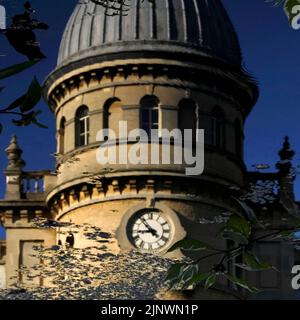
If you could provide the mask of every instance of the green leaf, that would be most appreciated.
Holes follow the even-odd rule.
[[[205,290],[207,290],[211,288],[216,282],[217,279],[216,274],[212,274],[206,279],[205,284]]]
[[[222,229],[222,234],[223,238],[232,240],[238,243],[244,244],[248,244],[248,240],[251,234],[251,223],[244,218],[236,215],[230,217],[230,218]]]
[[[222,237],[225,239],[231,240],[235,242],[240,244],[247,245],[249,242],[247,238],[242,234],[241,233],[230,230],[224,230],[222,234]]]
[[[183,287],[188,287],[190,284],[191,279],[199,272],[199,268],[198,264],[192,264],[190,265],[186,265],[183,269],[182,273],[179,279],[182,284]]]
[[[180,279],[184,268],[184,265],[182,264],[174,264],[169,268],[167,276],[165,280],[165,281],[170,282],[168,281],[174,282],[172,281]]]
[[[300,4],[300,0],[266,0],[266,2],[273,2],[274,4],[274,6],[283,6],[284,11],[287,16],[290,23],[291,23],[293,18],[295,17],[296,13],[293,13],[293,9],[295,6]]]
[[[289,20],[289,22],[292,22],[292,20],[296,15],[296,13],[293,13],[293,9],[295,6],[300,4],[300,1],[298,0],[286,0],[284,6],[284,10]]]
[[[28,68],[29,68],[41,60],[36,60],[23,62],[23,63],[13,65],[7,68],[0,70],[0,79],[3,79],[11,76],[21,72]]]
[[[271,239],[286,239],[290,240],[293,239],[295,232],[296,231],[292,231],[287,230],[280,232]]]
[[[259,292],[259,290],[245,281],[232,275],[226,274],[225,273],[225,277],[232,283],[236,285],[249,291],[249,292],[254,293]]]
[[[21,106],[20,109],[22,112],[26,112],[32,110],[40,100],[41,98],[42,93],[40,92],[42,91],[41,87],[36,78],[35,76],[29,87],[27,92],[26,97]]]
[[[197,285],[204,281],[206,281],[208,277],[210,277],[211,274],[209,273],[199,273],[195,274],[191,279],[190,278],[189,285]]]
[[[199,273],[199,268],[198,264],[174,264],[168,269],[168,274],[165,280],[171,288],[175,286],[179,287],[182,289],[187,288],[194,283],[194,279]]]
[[[258,221],[255,213],[253,209],[249,207],[246,203],[234,197],[232,198],[237,201],[240,206],[241,206],[243,210],[246,215],[247,218],[253,223],[257,223]]]
[[[180,249],[188,251],[195,251],[206,250],[208,247],[208,245],[201,241],[187,238],[184,239],[179,241],[172,246],[168,251],[169,252],[176,251],[174,250]]]
[[[235,215],[230,217],[225,226],[225,230],[230,230],[241,234],[247,238],[248,240],[251,234],[251,226],[250,222],[245,219],[245,218]]]
[[[232,230],[238,232],[239,232],[245,236],[248,239],[251,233],[251,224],[244,218],[237,216],[231,216],[226,225],[226,229]]]
[[[236,264],[236,266],[237,266],[248,271],[260,271],[272,269],[273,267],[270,263],[263,261],[260,260],[254,253],[250,252],[246,252],[244,255],[244,264]]]

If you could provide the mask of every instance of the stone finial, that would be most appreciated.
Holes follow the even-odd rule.
[[[282,161],[283,160],[292,160],[295,154],[294,150],[292,150],[290,145],[289,138],[287,135],[284,139],[283,148],[279,151],[279,155]]]
[[[295,154],[295,151],[291,149],[289,138],[285,137],[284,139],[283,148],[279,151],[280,161],[277,162],[276,166],[279,171],[278,173],[279,181],[279,195],[280,201],[283,206],[286,210],[288,212],[293,215],[299,216],[299,209],[295,202],[294,185],[295,175],[293,172],[293,168],[292,161]]]
[[[24,160],[22,159],[22,155],[23,151],[19,147],[16,135],[13,135],[12,137],[9,145],[5,151],[7,155],[8,159],[8,165],[6,169],[8,171],[21,171],[24,167],[26,164]]]
[[[291,149],[290,143],[289,141],[289,137],[286,136],[284,139],[283,147],[279,152],[280,160],[276,165],[277,168],[282,175],[288,175],[291,173],[292,165],[291,161],[292,161],[295,154],[295,151]]]

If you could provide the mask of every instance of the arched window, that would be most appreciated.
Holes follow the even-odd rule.
[[[216,133],[215,135],[216,127],[216,118],[210,114],[208,113],[200,112],[199,119],[199,128],[204,130],[205,144],[210,145],[215,145],[216,143]]]
[[[59,153],[62,154],[65,152],[65,127],[66,119],[63,117],[61,120],[59,130]]]
[[[225,117],[224,113],[222,109],[216,106],[213,110],[212,115],[214,130],[212,139],[213,145],[221,149],[225,147],[225,134],[226,136],[225,129]]]
[[[236,119],[234,124],[235,130],[235,152],[237,156],[242,158],[243,156],[243,141],[244,137],[243,136],[243,132],[241,122],[237,119]]]
[[[118,138],[119,130],[119,122],[123,120],[123,111],[121,101],[117,98],[111,98],[106,101],[103,107],[103,129],[110,129],[114,130],[115,133]]]
[[[141,114],[140,119],[141,125],[141,129],[145,130],[148,134],[149,135],[151,131],[151,129],[159,129],[159,100],[156,96],[150,95],[146,95],[148,96],[143,97],[140,102],[140,110]]]
[[[191,99],[182,99],[179,104],[178,119],[178,129],[180,129],[182,133],[182,136],[184,136],[184,129],[188,129],[192,130],[193,134],[193,137],[196,137],[197,121],[197,106],[195,102]]]
[[[76,129],[75,136],[75,143],[76,147],[84,146],[89,144],[89,126],[90,128],[89,119],[89,110],[86,106],[82,106],[77,110],[75,118],[75,131]]]
[[[200,111],[199,122],[199,127],[204,130],[205,138],[205,144],[212,146],[218,147],[219,148],[223,148],[224,146],[225,133],[224,120],[224,114],[222,110],[218,107],[215,107],[211,113],[201,112]]]

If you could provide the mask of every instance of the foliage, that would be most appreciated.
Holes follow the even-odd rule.
[[[127,15],[128,11],[130,10],[131,0],[89,0],[92,2],[105,8],[107,12],[105,12],[107,16],[123,15]],[[155,0],[146,0],[154,5],[155,5]],[[145,0],[141,0],[142,3]]]
[[[12,19],[12,23],[10,27],[1,31],[6,37],[15,50],[28,57],[29,61],[27,61],[13,65],[7,68],[0,70],[0,80],[2,80],[15,75],[37,64],[41,59],[45,57],[40,50],[39,44],[36,41],[36,37],[33,31],[35,29],[42,29],[46,30],[48,27],[45,23],[40,22],[33,18],[34,11],[29,2],[24,3],[25,12],[23,14],[15,15]],[[16,116],[19,118],[11,120],[15,126],[27,126],[31,124],[34,124],[42,128],[47,128],[38,122],[37,117],[42,111],[34,109],[41,99],[42,91],[41,87],[36,77],[34,77],[26,92],[21,96],[16,99],[6,107],[0,109],[0,114],[12,116]],[[3,129],[3,124],[0,123],[0,134]],[[4,88],[2,87],[0,91]]]
[[[121,15],[127,15],[129,10],[130,10],[131,0],[81,0],[84,1],[90,1],[105,8],[106,10],[106,15],[110,16]],[[284,11],[288,18],[290,23],[291,23],[296,14],[293,10],[293,9],[296,5],[300,5],[300,1],[298,0],[265,0],[266,2],[275,4],[273,5],[276,6],[283,6]],[[155,5],[156,0],[145,0]],[[143,3],[144,0],[142,0]]]
[[[251,207],[253,205],[260,208],[276,201],[275,195],[271,193],[269,189],[264,193],[261,192],[263,182],[258,183],[258,190],[257,194],[252,183],[248,193],[242,193],[239,198],[233,196],[233,200],[240,206],[240,211],[233,213],[226,213],[221,221],[222,225],[216,236],[228,241],[233,244],[224,248],[216,248],[194,239],[187,238],[175,243],[169,251],[180,249],[186,254],[193,254],[198,252],[199,258],[194,258],[191,262],[185,263],[175,263],[169,270],[166,280],[171,289],[177,288],[184,289],[200,285],[207,290],[215,285],[221,278],[225,279],[232,284],[233,288],[241,288],[253,294],[259,290],[231,271],[235,268],[249,272],[256,272],[273,269],[278,270],[268,262],[263,260],[255,254],[255,244],[264,240],[292,240],[295,233],[299,231],[300,227],[300,223],[293,228],[273,227],[268,231],[268,224],[262,221]],[[204,264],[207,270],[203,270],[203,263],[209,258],[215,258],[218,262],[213,265],[208,265]],[[270,187],[270,181],[265,181],[266,185]]]
[[[264,0],[267,2],[271,2],[275,5],[273,6],[283,6],[285,14],[286,14],[291,24],[292,20],[296,14],[297,13],[293,12],[293,8],[298,5],[300,5],[300,1],[298,0]]]

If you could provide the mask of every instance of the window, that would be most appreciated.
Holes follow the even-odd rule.
[[[199,119],[200,125],[200,129],[203,129],[205,132],[205,144],[213,146],[220,148],[224,147],[225,130],[224,123],[224,114],[222,110],[218,107],[217,107],[211,112],[213,113],[200,113],[200,117]]]
[[[63,154],[65,150],[64,151],[65,147],[65,127],[66,119],[63,117],[61,120],[60,124],[59,133],[59,153],[62,154]]]
[[[218,107],[215,107],[212,113],[212,117],[214,120],[214,131],[213,145],[221,149],[225,147],[225,134],[226,136],[225,129],[225,117],[224,113],[222,109]]]
[[[185,129],[191,129],[195,132],[197,128],[197,116],[196,111],[197,113],[197,108],[196,104],[193,100],[189,99],[182,99],[179,104],[178,123],[178,128],[182,131]]]
[[[216,133],[217,119],[213,116],[209,114],[204,113],[200,113],[200,120],[199,118],[200,125],[200,129],[203,129],[204,131],[205,140],[205,144],[215,146],[216,144]]]
[[[143,98],[142,99],[140,103],[141,113],[140,119],[141,123],[141,129],[145,130],[149,136],[151,129],[159,129],[159,101],[157,97],[148,95]]]
[[[197,109],[198,109],[196,104],[193,100],[189,99],[184,99],[179,102],[178,122],[178,128],[181,132],[183,137],[184,137],[184,130],[192,130],[193,142],[194,144],[196,140],[197,118]]]
[[[239,120],[237,118],[235,121],[235,152],[238,157],[243,157],[243,133],[241,124]]]
[[[83,106],[78,109],[76,113],[75,126],[76,133],[75,136],[76,137],[75,142],[76,147],[84,146],[89,144],[89,111],[87,107]]]
[[[115,133],[117,138],[119,135],[119,124],[123,119],[123,111],[121,101],[117,98],[111,98],[106,101],[103,107],[103,129],[112,129]]]

